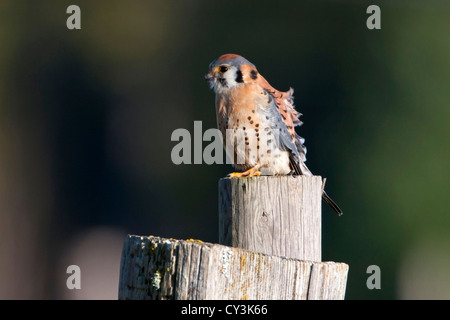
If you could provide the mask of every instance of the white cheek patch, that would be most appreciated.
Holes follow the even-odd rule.
[[[237,83],[235,79],[236,79],[236,72],[234,69],[230,69],[230,70],[223,74],[222,77],[226,82],[227,87],[232,88],[230,87],[234,87]]]
[[[215,91],[216,93],[223,94],[229,92],[229,90],[235,88],[236,86],[241,84],[236,81],[237,72],[235,68],[231,68],[231,69],[221,75],[220,78],[215,78],[214,83],[212,87]]]

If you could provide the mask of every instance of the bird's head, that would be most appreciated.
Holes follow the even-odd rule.
[[[209,64],[209,73],[205,75],[205,80],[209,82],[210,87],[217,93],[221,92],[225,92],[242,84],[255,81],[258,77],[258,72],[255,66],[243,57],[235,54],[224,54]]]

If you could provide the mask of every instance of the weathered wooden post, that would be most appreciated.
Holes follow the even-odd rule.
[[[343,299],[345,295],[348,265],[334,262],[321,262],[321,199],[322,181],[320,177],[292,176],[271,177],[233,178],[224,178],[219,181],[219,244],[204,243],[200,241],[164,239],[157,237],[128,236],[125,242],[122,255],[119,289],[119,299],[302,299]]]
[[[318,176],[265,176],[254,178],[224,178],[219,181],[219,243],[226,245],[250,250],[266,254],[311,261],[321,261],[321,205],[322,179]]]

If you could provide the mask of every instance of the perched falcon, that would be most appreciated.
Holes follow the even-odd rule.
[[[266,175],[313,175],[305,165],[306,157],[306,149],[303,138],[296,134],[295,127],[303,123],[298,118],[302,115],[295,109],[293,103],[293,88],[286,92],[281,92],[273,88],[257,70],[255,66],[243,57],[235,54],[225,54],[212,62],[209,67],[209,72],[205,77],[216,94],[216,111],[218,127],[222,134],[224,144],[227,154],[233,161],[233,167],[244,171],[231,173],[229,177],[236,177]],[[332,199],[323,191],[322,197],[340,216],[343,212]]]

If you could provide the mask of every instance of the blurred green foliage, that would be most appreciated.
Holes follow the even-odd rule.
[[[204,130],[215,126],[214,96],[202,79],[210,62],[222,53],[238,53],[253,62],[274,87],[283,90],[294,87],[297,107],[305,124],[297,130],[306,140],[309,167],[316,174],[327,177],[327,191],[345,211],[340,219],[326,206],[323,210],[323,256],[325,260],[342,261],[351,265],[346,296],[350,299],[400,299],[398,284],[400,266],[406,252],[423,239],[433,237],[444,243],[450,242],[449,188],[450,89],[450,4],[444,1],[377,2],[381,6],[382,30],[366,29],[366,1],[198,1],[51,1],[2,0],[0,4],[0,224],[0,263],[1,297],[50,298],[59,296],[52,288],[55,261],[76,231],[91,225],[116,225],[130,233],[217,241],[217,181],[232,169],[226,165],[173,165],[170,158],[172,131],[180,127],[192,131],[194,120],[202,120]],[[82,14],[82,30],[70,32],[66,27],[66,8],[71,4],[79,4]],[[382,274],[382,290],[368,290],[366,268],[373,264],[380,266]],[[11,239],[17,234],[25,235],[19,243]],[[24,277],[30,281],[26,287],[20,286]]]

